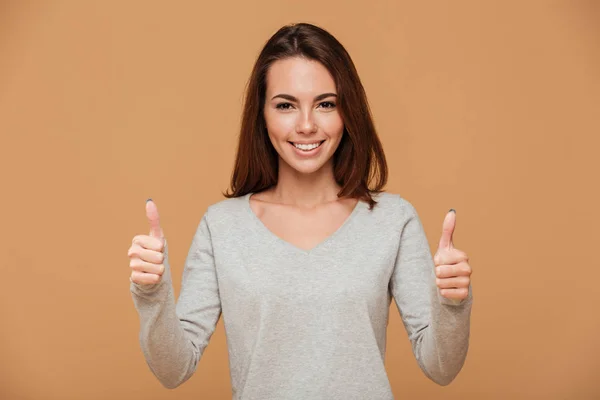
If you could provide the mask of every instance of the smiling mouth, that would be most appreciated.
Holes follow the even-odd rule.
[[[300,144],[292,142],[288,142],[292,145],[298,149],[304,151],[310,151],[320,147],[325,140],[321,140],[323,141],[320,141],[308,144]]]

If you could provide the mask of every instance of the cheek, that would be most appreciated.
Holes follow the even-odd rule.
[[[319,126],[327,135],[333,139],[340,138],[343,132],[344,125],[340,115],[336,113],[337,114],[324,114],[318,121]]]
[[[279,114],[275,113],[265,112],[265,118],[266,126],[270,136],[273,138],[282,139],[286,138],[294,130],[295,126],[295,122],[291,114]]]

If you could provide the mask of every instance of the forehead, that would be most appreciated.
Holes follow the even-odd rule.
[[[267,94],[273,94],[284,93],[298,95],[303,93],[312,95],[327,92],[331,92],[336,93],[335,81],[325,66],[319,62],[299,57],[293,57],[274,62],[270,67],[267,73],[266,88]]]

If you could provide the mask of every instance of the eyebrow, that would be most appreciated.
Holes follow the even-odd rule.
[[[297,102],[298,100],[297,98],[291,95],[287,94],[280,94],[273,96],[271,100],[272,100],[276,98],[282,98],[291,101]],[[337,97],[337,94],[333,93],[324,93],[315,97],[314,100],[315,102],[329,97]]]

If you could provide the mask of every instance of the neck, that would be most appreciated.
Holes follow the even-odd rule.
[[[341,188],[335,181],[333,171],[333,161],[331,160],[321,168],[313,173],[309,174],[300,173],[281,160],[280,161],[277,185],[272,190],[274,200],[283,204],[287,204],[311,208],[320,204],[338,200],[337,194]]]

